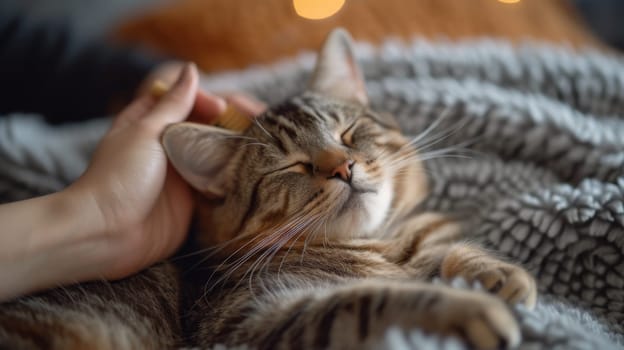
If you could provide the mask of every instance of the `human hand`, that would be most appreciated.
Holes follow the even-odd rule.
[[[197,122],[212,123],[227,107],[225,100],[240,111],[252,117],[264,111],[266,105],[245,94],[234,92],[221,97],[198,90],[198,74],[194,65],[171,62],[158,67],[145,80],[138,92],[136,100],[116,117],[110,130],[101,141],[85,174],[69,188],[68,192],[77,192],[90,198],[98,217],[94,222],[100,230],[100,236],[105,236],[111,254],[108,265],[100,273],[103,278],[122,278],[170,255],[179,247],[186,235],[193,210],[192,192],[187,184],[167,162],[166,154],[160,143],[160,135],[169,124],[189,119]],[[171,86],[168,92],[160,98],[154,96],[149,90],[156,79]]]
[[[121,112],[99,145],[88,168],[82,176],[65,190],[48,195],[0,205],[0,220],[3,224],[3,233],[0,237],[0,279],[4,282],[0,287],[0,302],[27,293],[61,285],[102,278],[115,279],[130,275],[173,253],[185,237],[193,210],[191,191],[188,186],[168,163],[160,141],[161,134],[167,125],[184,120],[193,108],[200,120],[212,120],[227,108],[222,98],[205,93],[201,99],[197,90],[198,74],[193,65],[185,65],[176,81],[164,96],[157,98],[149,94],[143,94]],[[239,94],[237,99],[228,101],[245,113],[245,106],[264,106]],[[198,101],[202,99],[203,107],[197,110]],[[254,115],[262,111],[256,108]]]
[[[197,71],[193,65],[185,65],[169,92],[159,99],[147,94],[141,95],[118,115],[108,133],[103,137],[86,172],[65,191],[81,198],[88,198],[89,207],[85,208],[98,235],[105,238],[110,263],[102,267],[101,276],[105,278],[121,278],[133,273],[173,253],[182,242],[188,229],[193,208],[191,192],[188,186],[174,170],[168,166],[165,153],[160,143],[160,135],[167,125],[185,120],[194,105],[197,93]],[[224,111],[225,103],[218,97],[206,95],[207,116],[215,116]]]

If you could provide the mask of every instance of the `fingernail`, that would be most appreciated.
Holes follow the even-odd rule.
[[[179,87],[184,85],[187,81],[191,79],[191,76],[192,72],[195,68],[195,64],[191,62],[187,62],[182,69],[178,78],[174,84],[174,87]]]
[[[206,94],[209,96],[214,99],[215,104],[217,108],[221,113],[224,112],[227,107],[227,103],[225,99],[217,95],[210,94]]]
[[[212,122],[214,118],[215,120],[219,114],[220,115],[226,111],[227,105],[226,101],[219,96],[204,92],[200,90],[198,91],[191,115],[194,115],[198,117],[204,122]]]

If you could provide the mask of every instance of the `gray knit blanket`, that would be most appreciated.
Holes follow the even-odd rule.
[[[570,49],[529,44],[515,47],[503,42],[483,41],[456,43],[438,43],[416,41],[408,45],[390,41],[378,49],[362,44],[356,48],[363,67],[371,101],[376,108],[394,113],[407,133],[416,135],[436,122],[437,149],[449,149],[448,154],[427,160],[426,164],[432,183],[432,196],[423,204],[427,209],[460,214],[471,238],[526,266],[537,278],[541,295],[536,310],[516,309],[523,333],[522,349],[624,349],[624,61],[621,57],[595,52],[575,52]],[[85,165],[90,151],[107,126],[106,120],[52,129],[31,117],[0,120],[0,200],[12,200],[59,189],[78,175]],[[209,90],[245,90],[270,103],[276,103],[302,90],[315,58],[311,53],[271,66],[206,77],[202,84]],[[371,344],[371,348],[413,349],[464,349],[463,345],[454,339],[392,329],[378,342]]]

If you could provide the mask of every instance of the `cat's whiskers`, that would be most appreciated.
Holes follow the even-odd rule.
[[[267,143],[259,142],[261,141],[256,138],[247,136],[239,135],[226,135],[228,136],[223,136],[224,139],[240,139],[248,142],[243,143],[241,146],[258,145],[264,146],[267,147],[271,147],[271,145]]]
[[[315,226],[313,230],[312,229],[309,235],[308,235],[304,241],[304,245],[302,251],[300,259],[300,264],[301,262],[302,264],[305,253],[306,250],[310,241],[314,239],[318,234],[319,231],[317,230],[320,223],[319,221]]]
[[[469,148],[466,148],[473,145],[481,138],[479,137],[473,137],[475,138],[470,138],[457,143],[452,144],[445,147],[448,148],[453,147],[462,149],[466,150]],[[429,152],[437,142],[433,143],[433,142],[424,146],[416,147],[413,149],[422,154]]]
[[[436,154],[429,156],[420,158],[421,161],[426,161],[434,159],[450,158],[465,159],[474,159],[471,157],[466,155],[456,154]]]
[[[232,253],[219,265],[215,268],[209,279],[210,280],[215,273],[220,270],[221,267],[231,258],[246,247],[262,237],[263,236],[259,235],[247,234],[249,235],[242,235],[220,244],[222,246],[218,248],[213,252],[202,259],[191,268],[193,268],[202,263],[225,248],[230,244],[232,244],[239,240],[252,236],[252,238],[237,249]],[[215,249],[211,247],[210,249]]]
[[[305,240],[300,259],[300,263],[302,263],[304,258],[305,252],[309,243],[309,241],[313,240],[320,232],[318,229],[319,224],[317,226]],[[324,240],[323,244],[325,245],[327,241],[327,233],[326,226],[328,219],[329,221],[330,216],[325,215],[320,217],[324,219],[325,227],[325,233]],[[338,190],[334,189],[332,192],[328,193],[327,198],[332,198],[335,194],[341,192]]]
[[[208,286],[216,273],[220,271],[222,267],[226,264],[228,260],[235,256],[236,254],[247,246],[255,242],[260,238],[262,238],[259,245],[251,248],[250,252],[253,251],[250,255],[251,256],[255,254],[255,249],[262,246],[264,241],[272,237],[264,237],[261,235],[248,234],[239,236],[234,239],[224,242],[225,244],[222,243],[220,248],[211,255],[213,255],[224,248],[229,244],[233,243],[238,240],[252,236],[252,238],[227,257],[223,262],[216,267],[208,278],[204,285],[204,292],[202,296],[194,303],[193,308],[199,301],[204,299],[220,282],[224,282],[229,278],[229,274],[234,272],[232,269],[231,273],[227,268],[225,273],[227,276],[223,276],[213,283],[212,287],[208,288]],[[192,269],[206,260],[211,256],[208,256],[203,259],[190,268]],[[239,260],[238,259],[233,262],[235,263]]]
[[[229,268],[225,269],[223,275],[213,282],[211,286],[208,287],[217,273],[220,272],[228,260],[234,257],[236,253],[232,253],[220,264],[215,268],[213,268],[213,271],[206,281],[204,285],[204,293],[200,299],[202,299],[212,291],[217,286],[222,282],[225,282],[234,271]],[[262,236],[258,236],[247,243],[250,244]],[[256,246],[252,246],[249,252],[253,251],[255,255]],[[234,264],[243,259],[239,258],[233,262]],[[244,246],[236,250],[238,251],[244,247]]]
[[[260,249],[272,240],[276,239],[276,237],[270,234],[266,235],[262,233],[259,233],[252,236],[254,236],[251,240],[247,242],[237,249],[226,258],[215,268],[213,273],[208,280],[210,280],[216,272],[220,271],[224,265],[228,264],[229,260],[236,256],[240,251],[244,249],[249,245],[254,243],[258,243],[249,250],[241,257],[238,258],[231,263],[235,265],[238,261],[244,260],[253,255]],[[227,271],[231,268],[229,267],[225,270]],[[257,242],[259,238],[261,241]]]
[[[267,290],[262,277],[254,280],[254,275],[256,268],[261,273],[266,271],[277,253],[284,247],[291,238],[289,237],[283,241],[280,244],[275,246],[270,255],[265,258],[261,267],[260,264],[261,258],[253,264],[251,270],[248,280],[248,289],[252,297],[258,302],[258,297],[255,292],[256,286],[262,290]],[[296,233],[290,236],[297,236],[292,241],[291,245],[278,265],[275,281],[278,283],[283,283],[280,275],[282,266],[287,256],[294,245],[306,231],[304,230],[298,230],[300,232],[292,231]],[[255,280],[256,285],[253,284]],[[245,278],[243,277],[241,281]]]
[[[248,251],[241,257],[235,260],[226,270],[225,274],[218,280],[216,284],[218,284],[221,280],[225,280],[229,278],[229,276],[239,269],[243,265],[250,259],[264,248],[271,247],[274,243],[280,239],[280,234],[269,234],[258,244],[253,247]]]
[[[448,109],[424,130],[398,149],[398,150],[388,157],[390,166],[411,156],[418,156],[420,159],[430,149],[437,144],[449,138],[463,128],[469,119],[464,119],[452,128],[433,134],[431,134],[450,113]],[[461,143],[453,146],[457,148],[463,147]]]
[[[226,264],[228,260],[235,256],[238,252],[250,244],[254,243],[256,241],[261,237],[264,242],[268,237],[264,237],[261,235],[253,235],[253,238],[244,244],[226,258],[221,264],[216,267],[208,278],[203,287],[204,291],[202,296],[194,303],[193,307],[199,304],[200,300],[204,300],[209,293],[222,281],[226,281],[229,276],[225,277],[223,276],[213,283],[212,287],[208,288],[208,286],[212,280],[215,274],[220,271],[222,267]],[[241,237],[246,237],[251,235],[242,235]],[[235,239],[225,243],[232,243]],[[257,247],[252,247],[252,251]],[[226,274],[229,272],[226,270]],[[256,253],[254,252],[252,255]],[[237,259],[235,262],[239,260]]]
[[[265,236],[258,244],[254,246],[241,257],[232,262],[223,275],[214,283],[213,287],[226,280],[237,270],[251,258],[264,248],[278,242],[286,236],[290,236],[288,233],[299,228],[299,226],[310,220],[308,216],[310,211],[299,215],[292,220],[279,227],[264,231],[264,232],[271,231],[268,235],[258,234],[258,236]],[[245,245],[232,254],[219,265],[219,268],[228,263],[229,260],[248,244]],[[219,270],[215,270],[214,274]]]
[[[454,134],[461,129],[458,127],[453,128],[453,129],[434,134],[429,138],[420,139],[419,141],[415,142],[414,140],[410,141],[401,147],[401,149],[416,149],[422,151],[426,150],[431,148],[437,144],[444,141],[454,135]]]
[[[253,276],[257,268],[260,272],[267,268],[274,257],[285,245],[289,241],[296,236],[291,246],[305,233],[309,231],[305,230],[316,222],[319,214],[309,216],[305,221],[301,222],[284,234],[281,233],[282,239],[264,252],[251,266],[239,280],[244,280],[246,276],[249,272],[249,287],[252,291],[253,280]],[[278,279],[279,277],[279,268],[278,270]]]
[[[190,271],[207,260],[230,245],[242,240],[253,239],[253,237],[257,237],[257,235],[249,234],[245,235],[240,235],[233,238],[206,248],[197,250],[186,254],[176,256],[170,259],[171,261],[175,261],[194,256],[202,254],[206,254],[200,261],[196,263],[192,266],[186,271]],[[250,242],[245,243],[249,244]]]
[[[272,255],[280,249],[290,240],[296,236],[298,237],[307,231],[303,230],[308,227],[310,222],[315,219],[311,216],[310,218],[306,218],[307,220],[298,223],[293,226],[286,232],[280,235],[281,237],[280,241],[276,244],[272,246],[256,261],[252,267],[256,264],[260,262],[265,256]]]
[[[402,166],[406,162],[414,160],[425,161],[430,159],[434,159],[440,157],[458,157],[471,158],[464,149],[456,147],[449,147],[423,153],[414,152],[407,154],[401,156],[403,157],[398,157],[388,164],[387,167],[392,168],[397,164]],[[460,153],[463,152],[464,154]]]
[[[256,259],[239,280],[235,288],[249,275],[248,282],[248,288],[251,294],[255,297],[254,288],[253,289],[254,273],[259,266],[262,273],[264,267],[268,266],[272,258],[276,253],[290,238],[290,234],[286,234],[281,240],[272,246],[267,249],[261,256]],[[262,277],[257,280],[262,281]]]
[[[277,278],[279,279],[280,277],[280,273],[284,262],[287,257],[290,253],[295,244],[303,234],[304,233],[303,231],[299,233],[291,243],[288,249],[282,258],[282,259],[279,265],[278,266]]]
[[[457,152],[455,155],[473,158],[466,154],[472,154],[477,155],[481,154],[479,151],[467,148],[475,143],[478,139],[469,139],[453,145],[446,147],[433,150],[419,149],[414,149],[406,150],[400,153],[398,151],[386,159],[387,163],[386,166],[392,166],[397,163],[409,160],[417,159],[422,161],[426,159],[433,159],[439,155],[445,155],[454,154],[450,152]]]
[[[321,225],[326,225],[328,218],[326,215],[322,215],[318,214],[315,219],[310,225],[312,230],[307,231],[303,231],[297,235],[297,236],[290,245],[288,249],[282,258],[278,266],[278,270],[276,276],[277,276],[277,280],[281,282],[281,271],[284,263],[291,250],[295,244],[301,237],[303,233],[308,232],[310,233],[308,237],[306,237],[306,241],[303,248],[302,255],[300,259],[300,264],[304,263],[303,262],[303,255],[305,251],[307,244],[307,239],[311,236],[315,236],[321,232],[317,230]]]
[[[292,240],[291,244],[289,248],[284,255],[278,266],[277,275],[277,279],[280,280],[280,275],[281,269],[286,258],[290,252],[292,248],[296,243],[304,234],[309,232],[314,231],[318,221],[321,216],[318,214],[313,217],[309,218],[311,219],[304,228],[311,227],[313,228],[310,230],[300,229],[298,233],[296,232],[291,236],[296,236]],[[279,251],[283,248],[288,241],[287,239],[282,245],[273,251],[273,253],[269,256],[261,270],[266,269],[273,259],[277,253]],[[250,278],[250,284],[251,282],[251,276]]]
[[[450,115],[450,108],[440,113],[442,114],[422,132],[411,139],[404,147],[411,147],[423,150],[436,144],[448,138],[464,128],[470,119],[466,118],[462,118],[456,125],[451,128],[439,131],[438,133],[430,135],[433,130],[441,125],[442,121]]]
[[[406,163],[414,160],[423,161],[439,158],[465,158],[472,159],[472,157],[467,154],[479,152],[465,148],[475,142],[475,140],[467,140],[457,144],[443,148],[424,152],[420,149],[413,149],[405,151],[401,153],[396,153],[389,157],[388,157],[386,165],[384,166],[391,170],[396,170],[404,167]]]
[[[425,139],[433,130],[439,126],[444,119],[450,115],[450,110],[448,109],[444,111],[443,111],[437,119],[432,123],[422,132],[415,136],[408,144],[409,145],[413,145],[418,144],[418,142]]]
[[[321,219],[325,226],[325,240],[327,239],[326,230],[326,226],[328,218],[326,215],[321,215],[323,210],[319,207],[317,207],[319,212],[313,218],[314,220],[309,224],[310,226],[314,225],[312,231],[311,235],[314,235],[314,231],[320,226]],[[284,262],[287,257],[295,244],[301,237],[305,232],[311,232],[302,230],[302,232],[298,234],[296,238],[292,241],[288,249],[284,255],[278,267],[278,271],[277,276],[279,280],[280,277],[280,273]],[[304,243],[304,252],[309,237],[307,237]],[[300,261],[304,258],[302,257]],[[331,194],[327,195],[330,196]]]
[[[261,118],[253,118],[253,122],[266,134],[272,139],[275,139],[275,137],[263,127],[259,120]]]
[[[241,146],[241,147],[257,145],[257,146],[272,147],[269,145],[264,143],[256,142],[254,143],[246,143]]]
[[[328,242],[327,228],[327,224],[329,220],[329,217],[325,217],[324,220],[324,232],[323,247],[325,247],[327,246],[329,241]]]

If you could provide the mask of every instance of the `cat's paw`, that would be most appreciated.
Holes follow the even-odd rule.
[[[498,299],[484,293],[467,291],[453,291],[447,300],[444,309],[438,310],[442,327],[444,327],[443,333],[454,334],[462,338],[474,348],[479,349],[504,349],[517,346],[520,342],[521,336],[519,327],[509,308]]]
[[[535,280],[527,271],[518,266],[503,263],[499,263],[474,274],[471,280],[477,281],[488,291],[510,304],[516,304],[521,303],[530,309],[535,307],[537,296],[537,289]]]
[[[495,295],[510,304],[516,304],[520,303],[524,304],[527,308],[531,309],[535,306],[537,298],[537,287],[536,282],[532,275],[527,271],[523,267],[502,261],[495,258],[471,247],[459,246],[452,250],[444,259],[441,269],[442,277],[448,280],[459,277],[463,278],[470,284],[478,282],[489,292]]]

